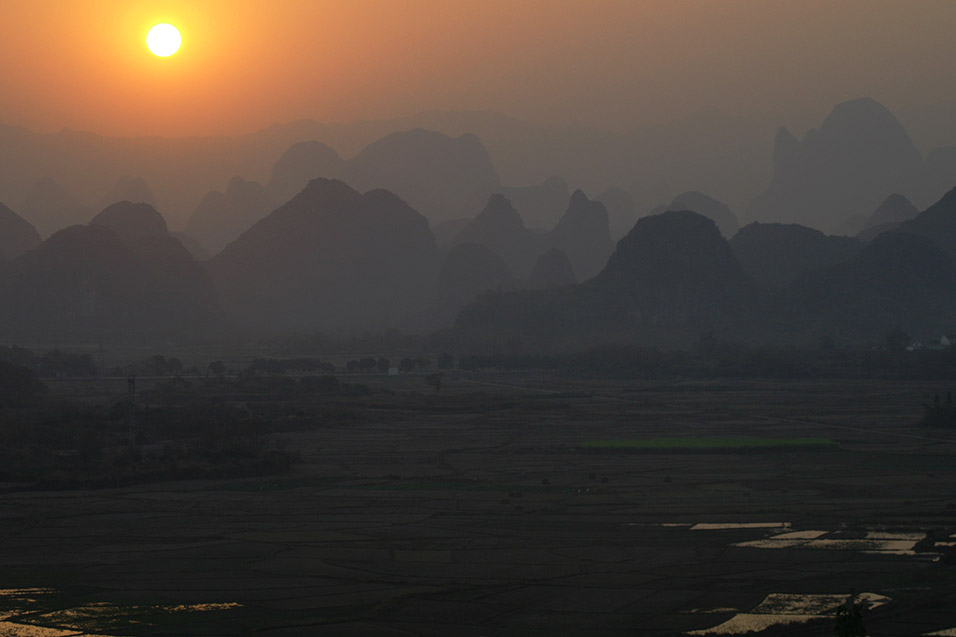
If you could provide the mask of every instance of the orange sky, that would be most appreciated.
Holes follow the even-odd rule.
[[[48,132],[68,127],[113,135],[160,135],[235,134],[301,118],[335,121],[409,115],[425,109],[490,109],[545,124],[583,123],[621,129],[684,115],[709,104],[739,115],[808,113],[819,120],[838,101],[869,94],[893,108],[953,100],[951,65],[956,56],[956,1],[730,0],[220,0],[151,2],[147,0],[4,0],[0,5],[0,122]],[[184,35],[183,49],[169,59],[156,58],[144,48],[147,28],[163,20],[177,25]]]

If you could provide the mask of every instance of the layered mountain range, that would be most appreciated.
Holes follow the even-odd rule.
[[[865,98],[837,106],[821,127],[798,140],[783,129],[777,135],[772,183],[745,214],[762,216],[738,229],[738,217],[728,205],[698,190],[685,190],[645,217],[633,189],[607,188],[595,200],[554,175],[530,186],[503,186],[488,151],[475,135],[416,130],[385,135],[347,159],[319,141],[296,142],[279,155],[264,183],[233,176],[224,191],[208,191],[191,216],[185,235],[170,232],[145,179],[127,176],[116,178],[101,199],[102,211],[96,215],[51,178],[37,180],[23,202],[22,215],[0,206],[0,325],[11,338],[93,338],[171,334],[196,337],[213,329],[243,328],[271,332],[400,328],[421,333],[450,326],[460,346],[565,349],[606,342],[690,343],[709,330],[729,338],[807,340],[825,333],[847,339],[873,340],[897,325],[914,332],[952,332],[952,261],[956,256],[956,195],[952,190],[928,208],[923,201],[945,180],[956,181],[945,149],[923,158],[890,112]],[[612,227],[624,235],[615,248]],[[843,230],[831,236],[816,227]]]
[[[394,194],[385,190],[373,190],[363,194],[338,180],[314,179],[304,190],[247,230],[208,263],[208,269],[219,290],[225,309],[239,320],[252,326],[297,330],[343,325],[370,327],[404,322],[431,301],[431,286],[440,258],[426,219]]]
[[[498,179],[504,186],[496,189],[514,201],[531,228],[551,228],[562,211],[552,209],[563,180],[569,192],[578,187],[594,194],[608,206],[614,238],[623,237],[637,218],[683,191],[701,191],[743,213],[740,219],[797,223],[831,231],[849,216],[870,212],[884,197],[898,191],[923,208],[949,189],[956,165],[956,147],[935,148],[920,119],[908,118],[907,123],[919,130],[926,156],[921,156],[893,115],[873,100],[863,99],[838,105],[822,125],[800,138],[783,129],[773,138],[778,121],[738,119],[711,108],[681,119],[624,133],[577,127],[545,128],[491,112],[426,112],[407,118],[337,124],[299,121],[241,136],[182,139],[117,139],[66,130],[53,134],[36,134],[18,127],[0,125],[0,199],[19,212],[46,235],[58,229],[31,217],[24,201],[40,180],[54,180],[87,214],[66,219],[67,223],[84,223],[94,210],[123,199],[153,204],[166,215],[172,228],[182,229],[204,195],[214,189],[223,190],[233,176],[260,183],[276,193],[274,207],[286,202],[313,177],[340,178],[362,190],[378,187],[390,188],[433,222],[477,213],[491,191],[485,192],[462,210],[429,210],[429,203],[464,202],[475,196],[473,184]],[[431,156],[437,187],[417,199],[400,187],[409,163],[427,164],[431,147],[447,147],[412,134],[419,129],[462,141],[459,151],[487,155],[496,175],[474,163],[475,180],[459,170],[440,181],[441,169],[459,161],[445,150]],[[315,145],[304,164],[312,166],[289,183],[273,180],[270,174],[284,153],[301,141]],[[337,172],[352,160],[373,173],[380,168],[393,172],[391,181],[362,182],[361,175]],[[625,192],[637,214],[618,221],[619,208],[604,200],[604,191]],[[876,176],[887,167],[895,171],[888,182]],[[846,187],[833,187],[826,175],[837,175]],[[864,188],[864,192],[845,196],[846,189]],[[148,189],[130,185],[142,178]],[[480,148],[468,140],[472,135],[481,141]],[[827,213],[817,211],[822,200]],[[156,200],[144,198],[147,190]]]
[[[317,178],[342,180],[363,191],[380,188],[394,193],[433,222],[461,216],[472,200],[486,198],[500,187],[499,179],[485,149],[474,135],[463,135],[454,139],[433,131],[415,130],[388,135],[368,146],[350,160],[344,160],[331,148],[319,142],[311,141],[294,144],[276,161],[266,186],[236,176],[231,179],[225,192],[213,191],[206,194],[190,217],[186,231],[214,255],[259,220],[300,192],[310,180]]]
[[[600,275],[579,285],[547,291],[502,293],[486,296],[463,310],[453,329],[462,347],[504,351],[565,350],[610,343],[648,343],[687,346],[709,331],[726,340],[804,342],[824,335],[849,341],[879,342],[894,327],[902,326],[915,333],[938,336],[952,329],[956,312],[956,188],[931,207],[895,229],[880,234],[867,243],[845,237],[828,236],[816,230],[793,224],[749,224],[728,243],[712,220],[692,211],[669,211],[642,218],[616,248]]]
[[[105,209],[87,225],[76,225],[63,229],[0,267],[0,328],[8,339],[103,339],[200,338],[223,321],[216,299],[216,292],[203,266],[194,259],[178,240],[168,234],[163,218],[150,205],[120,202]]]
[[[533,232],[526,227],[522,217],[508,198],[501,194],[493,195],[483,210],[459,232],[453,241],[453,245],[472,243],[483,245],[497,254],[519,278],[527,279],[538,259],[549,250],[559,250],[569,259],[575,279],[582,280],[593,277],[603,268],[612,249],[607,212],[603,204],[590,199],[579,189],[571,195],[564,213],[554,227],[546,232]]]
[[[747,214],[752,219],[807,225],[826,231],[836,230],[848,221],[871,212],[891,194],[901,193],[924,207],[951,186],[956,165],[952,152],[941,149],[923,157],[895,116],[882,105],[869,97],[838,104],[818,129],[811,129],[800,141],[783,126],[778,130],[773,147],[773,177],[767,190],[752,201]]]

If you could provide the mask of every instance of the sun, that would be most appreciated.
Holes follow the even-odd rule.
[[[152,53],[160,57],[169,57],[178,51],[182,42],[182,38],[177,28],[171,24],[165,23],[160,23],[152,27],[147,34],[146,41],[147,46]]]

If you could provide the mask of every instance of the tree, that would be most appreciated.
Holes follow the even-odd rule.
[[[898,326],[896,326],[885,335],[885,343],[888,350],[893,351],[903,351],[912,344],[912,338]]]
[[[0,346],[0,361],[4,361],[11,364],[20,366],[33,368],[36,364],[35,358],[32,350],[16,346],[8,347],[4,346]]]
[[[146,376],[162,376],[166,375],[167,361],[165,357],[161,355],[155,355],[144,362],[142,373]]]
[[[451,354],[446,352],[441,354],[438,360],[438,369],[443,370],[453,369],[454,365],[454,356]]]
[[[696,354],[702,358],[709,358],[713,357],[717,350],[718,346],[718,341],[713,330],[701,333],[694,347]]]
[[[432,374],[425,377],[425,381],[430,385],[434,387],[436,391],[436,394],[440,393],[440,390],[443,384],[444,375],[441,371],[436,373]]]
[[[224,364],[221,360],[217,360],[210,363],[208,366],[209,371],[214,375],[220,378],[225,374],[226,368]]]
[[[40,375],[45,376],[62,376],[71,377],[96,376],[96,368],[90,354],[74,354],[56,349],[44,354],[39,361]]]
[[[836,622],[834,634],[838,637],[866,637],[867,633],[862,620],[862,612],[866,604],[855,602],[855,595],[850,595],[844,604],[837,611],[836,618]]]
[[[9,406],[16,407],[29,405],[33,402],[47,389],[39,380],[36,373],[28,368],[0,361],[0,406]]]
[[[180,359],[173,357],[166,360],[166,374],[172,374],[178,376],[182,374],[183,370],[183,365]]]
[[[390,361],[383,357],[379,357],[379,358],[376,364],[378,371],[384,374],[388,373],[390,366]]]

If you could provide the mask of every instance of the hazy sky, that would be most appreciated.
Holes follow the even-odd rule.
[[[945,0],[854,1],[820,0],[202,0],[154,2],[141,0],[1,0],[0,5],[0,122],[53,132],[64,127],[116,135],[186,135],[246,132],[301,118],[335,121],[409,115],[425,109],[489,109],[546,124],[582,123],[621,130],[682,116],[709,105],[737,115],[768,115],[781,121],[806,116],[819,121],[836,102],[869,94],[894,110],[952,100],[956,51],[956,2]],[[184,47],[172,58],[156,58],[145,47],[145,34],[152,24],[165,20],[183,31]]]

